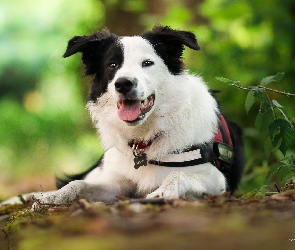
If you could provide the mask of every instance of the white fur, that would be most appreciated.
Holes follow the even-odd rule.
[[[127,196],[131,193],[150,198],[155,197],[173,198],[184,197],[201,197],[204,193],[215,195],[225,192],[226,186],[225,176],[212,165],[208,163],[190,167],[177,168],[157,166],[149,164],[135,170],[133,161],[134,157],[131,149],[127,144],[131,139],[148,140],[158,134],[159,135],[145,151],[149,160],[174,161],[176,157],[180,157],[184,160],[191,159],[193,154],[180,154],[176,156],[170,153],[176,150],[180,150],[192,145],[210,141],[216,132],[218,121],[218,108],[215,100],[208,91],[207,87],[201,78],[185,72],[179,75],[172,75],[163,61],[155,52],[151,44],[142,38],[136,37],[125,37],[121,39],[124,49],[124,63],[108,86],[108,90],[95,102],[88,102],[87,107],[96,126],[106,151],[101,167],[90,172],[83,181],[74,181],[57,191],[50,193],[39,198],[39,202],[34,204],[34,208],[38,208],[40,204],[45,203],[63,204],[71,202],[77,198],[84,198],[89,200],[110,202],[116,200],[116,195],[123,195]],[[143,100],[155,92],[155,101],[153,109],[149,112],[141,123],[133,126],[119,119],[117,112],[117,103],[120,97],[115,89],[114,84],[119,77],[130,77],[138,79],[138,98]],[[154,62],[153,66],[144,68],[141,66],[143,61],[148,59]]]

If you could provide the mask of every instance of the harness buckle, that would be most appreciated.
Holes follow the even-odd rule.
[[[234,157],[233,149],[230,145],[219,142],[214,142],[213,145],[215,155],[218,160],[225,162],[231,165],[232,165],[233,161],[233,155]]]

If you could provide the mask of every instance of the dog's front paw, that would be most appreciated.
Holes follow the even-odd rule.
[[[54,193],[56,192],[53,193],[34,200],[34,202],[31,208],[32,211],[38,211],[43,209],[44,208],[57,204],[55,200],[56,195],[55,197]]]
[[[226,183],[225,178],[222,173],[218,171],[215,167],[210,168],[210,165],[206,165],[204,171],[186,174],[180,171],[175,171],[170,173],[165,179],[160,187],[153,192],[148,195],[147,194],[147,198],[157,198],[155,197],[170,199],[181,198],[201,198],[204,194],[215,195],[219,195],[225,192],[226,188]]]
[[[83,198],[84,197],[80,197],[81,191],[84,186],[84,185],[83,181],[73,181],[61,189],[51,193],[43,196],[35,200],[34,204],[32,206],[32,210],[35,210],[34,211],[43,209],[45,207],[55,206],[68,205],[72,203],[75,200],[79,198]]]
[[[186,191],[186,185],[183,179],[186,178],[185,174],[179,171],[174,171],[176,172],[171,172],[165,179],[161,186],[153,192],[149,194],[148,194],[146,198],[161,198],[172,199],[176,199],[185,195]]]
[[[33,204],[31,209],[34,211],[42,210],[42,209],[54,206],[68,205],[69,204],[74,200],[72,198],[59,193],[59,191],[57,191],[50,194],[37,199],[35,199],[35,201]]]
[[[164,188],[162,187],[160,187],[153,192],[147,195],[146,198],[150,199],[154,198],[158,198],[173,199],[177,199],[181,196],[179,196],[177,191],[172,189],[173,188],[168,187]]]

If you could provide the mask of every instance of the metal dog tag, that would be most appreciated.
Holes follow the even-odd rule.
[[[142,166],[147,166],[147,156],[146,154],[142,152],[143,153],[138,154],[134,154],[135,158],[134,156],[134,168],[137,169]]]

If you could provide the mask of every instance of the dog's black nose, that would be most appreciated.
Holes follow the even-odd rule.
[[[115,89],[120,93],[125,94],[129,92],[131,90],[137,86],[137,82],[136,79],[123,78],[122,76],[122,78],[118,78],[116,82],[115,83]]]

